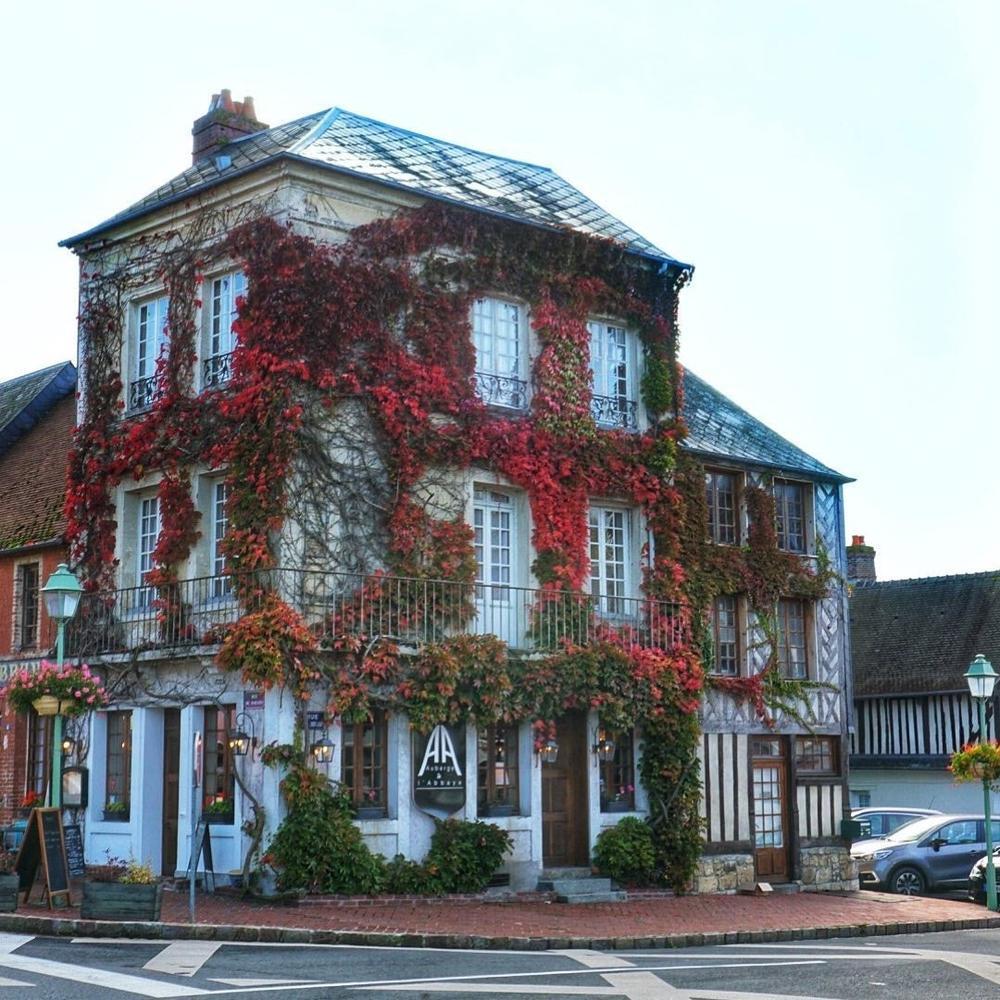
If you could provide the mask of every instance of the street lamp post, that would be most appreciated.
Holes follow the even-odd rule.
[[[970,693],[978,705],[979,728],[979,741],[981,745],[987,742],[986,731],[986,703],[992,696],[998,675],[990,663],[982,654],[978,654],[965,674]],[[990,783],[988,778],[983,778],[984,800],[986,855],[986,882],[987,908],[992,911],[997,911],[998,905],[991,822]]]
[[[42,589],[48,616],[56,622],[57,630],[56,655],[56,667],[61,670],[64,660],[65,623],[75,615],[82,591],[82,585],[65,563],[60,563]],[[52,766],[49,805],[58,809],[61,805],[62,735],[62,714],[56,713],[53,723]]]

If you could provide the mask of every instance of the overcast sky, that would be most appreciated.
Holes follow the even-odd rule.
[[[75,356],[76,258],[55,244],[116,212],[190,164],[190,125],[222,86],[254,97],[259,118],[273,125],[335,105],[451,141],[552,167],[652,241],[697,269],[682,301],[682,359],[691,369],[820,460],[858,480],[846,489],[847,530],[876,545],[881,579],[1000,569],[1000,467],[996,460],[1000,230],[999,3],[947,2],[730,0],[415,2],[105,3],[18,4],[5,13],[6,49],[0,70],[4,123],[0,380]]]

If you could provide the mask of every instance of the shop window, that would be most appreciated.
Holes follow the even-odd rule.
[[[32,710],[28,718],[27,765],[23,797],[21,801],[22,806],[27,807],[44,805],[46,798],[51,772],[52,716],[40,716]]]
[[[352,725],[345,724],[342,732],[342,785],[361,816],[377,817],[387,815],[387,717],[384,711],[375,709],[371,719],[365,722]]]
[[[130,819],[131,763],[131,727],[132,713],[128,711],[114,711],[107,714],[105,792],[104,819],[108,821],[123,822]]]
[[[203,789],[202,812],[203,818],[213,823],[230,824],[234,822],[235,781],[233,759],[228,747],[229,733],[234,730],[235,706],[213,706],[205,708],[203,754]]]
[[[518,734],[515,726],[496,725],[480,728],[478,735],[478,815],[483,816],[496,816],[517,814],[519,810]]]
[[[601,734],[614,741],[614,752],[611,759],[599,762],[600,770],[600,803],[602,812],[617,812],[634,811],[635,805],[634,735],[631,730],[616,733],[602,729],[599,733],[599,745]]]

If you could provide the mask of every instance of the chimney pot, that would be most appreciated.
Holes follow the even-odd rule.
[[[221,94],[222,106],[224,110],[232,112],[235,111],[231,95],[231,91],[228,89],[222,89]]]
[[[847,577],[850,582],[876,582],[875,555],[875,549],[871,546],[865,544],[864,535],[852,535],[852,545],[847,548]]]

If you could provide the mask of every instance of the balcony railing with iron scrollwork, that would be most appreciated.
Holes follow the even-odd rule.
[[[460,634],[495,635],[515,650],[552,651],[571,645],[585,645],[614,636],[630,645],[670,649],[686,638],[690,620],[676,604],[639,597],[551,591],[496,584],[287,569],[262,570],[235,587],[233,577],[206,577],[178,582],[159,589],[147,586],[84,594],[77,614],[67,627],[67,651],[71,656],[91,656],[217,644],[246,611],[236,594],[272,592],[301,614],[321,649],[339,646],[345,636],[382,637],[412,647]]]
[[[474,379],[476,392],[480,399],[488,405],[500,406],[517,409],[526,409],[528,398],[528,385],[527,381],[511,376],[476,371]]]
[[[203,386],[208,387],[215,387],[229,381],[232,375],[233,352],[218,354],[205,359],[203,363]]]
[[[637,402],[621,396],[611,396],[593,395],[591,402],[591,413],[596,423],[602,426],[632,430],[637,428]]]
[[[156,374],[130,382],[128,411],[139,411],[149,409],[160,395],[160,388],[158,378]]]

